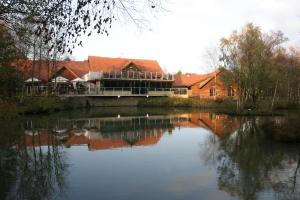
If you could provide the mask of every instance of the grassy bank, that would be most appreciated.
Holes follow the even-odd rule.
[[[197,110],[202,109],[200,110],[212,109],[216,112],[232,115],[240,115],[244,116],[251,115],[281,115],[283,114],[282,110],[291,109],[299,109],[299,106],[285,101],[279,101],[275,103],[273,111],[270,110],[270,101],[261,101],[254,105],[245,105],[245,109],[239,112],[236,111],[236,101],[230,99],[222,100],[204,100],[189,98],[188,99],[182,98],[169,98],[165,97],[149,98],[137,98],[133,97],[123,98],[87,98],[83,97],[77,98],[42,97],[25,97],[25,98],[9,101],[0,100],[0,119],[9,119],[17,117],[18,115],[31,114],[38,114],[51,113],[64,110],[70,110],[79,108],[102,107],[133,107],[150,109],[153,108],[164,108],[164,110],[177,108],[182,109]]]
[[[52,96],[53,97],[24,97],[20,99],[17,98],[8,100],[0,100],[0,119],[12,119],[20,115],[43,114],[53,113],[53,112],[70,110],[75,109],[81,108],[102,107],[128,107],[137,106],[139,98],[135,98],[131,97],[126,98],[108,97],[110,98],[78,97],[72,97],[64,98]]]
[[[181,107],[205,109],[228,109],[230,110],[235,109],[236,104],[235,101],[229,99],[225,100],[219,100],[215,101],[211,100],[204,100],[189,98],[173,98],[161,97],[163,98],[157,97],[159,98],[153,98],[141,99],[138,103],[138,107]]]
[[[236,101],[229,99],[221,100],[223,99],[213,100],[204,100],[189,98],[188,99],[182,98],[149,98],[147,99],[141,99],[138,103],[138,107],[162,107],[166,108],[169,107],[174,108],[181,107],[201,109],[213,109],[224,114],[245,116],[254,115],[260,116],[269,115],[282,115],[284,110],[295,109],[299,109],[299,105],[291,102],[285,101],[278,101],[274,103],[273,109],[271,109],[270,101],[266,100],[262,100],[258,102],[254,105],[250,103],[245,104],[243,109],[237,113],[237,108]]]
[[[14,119],[20,115],[35,114],[42,114],[51,113],[64,110],[69,110],[77,108],[86,108],[91,106],[88,101],[84,101],[80,100],[80,101],[74,98],[69,98],[49,97],[25,97],[21,99],[16,98],[12,99],[0,100],[0,119]]]
[[[17,113],[20,114],[34,114],[49,113],[57,111],[66,110],[70,110],[75,108],[79,108],[88,107],[90,106],[88,102],[86,104],[81,101],[77,101],[77,100],[73,98],[69,98],[49,97],[27,97],[20,100],[17,104]]]

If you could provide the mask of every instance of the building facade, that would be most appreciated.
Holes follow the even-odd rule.
[[[40,64],[39,61],[34,62],[29,60],[17,63],[17,66],[23,71],[26,88],[26,93],[29,95],[40,95],[50,90],[52,94],[63,95],[105,96],[115,96],[119,97],[124,96],[166,96],[170,97],[175,95],[172,89],[174,79],[173,75],[164,73],[157,61],[153,60],[132,59],[124,58],[114,58],[90,56],[84,61],[64,61],[48,62],[42,61]]]
[[[103,57],[93,56],[89,56],[87,60],[83,61],[72,61],[68,60],[62,61],[32,61],[28,60],[16,63],[18,68],[22,71],[25,84],[23,93],[31,96],[49,94],[53,95],[76,96],[113,96],[117,97],[128,96],[139,96],[152,97],[159,96],[188,98],[213,99],[236,98],[236,88],[225,86],[221,78],[222,71],[218,70],[207,74],[186,74],[174,75],[164,73],[157,61],[153,60]]]
[[[175,81],[173,87],[176,88],[186,88],[187,90],[187,94],[182,96],[188,98],[189,97],[203,99],[222,99],[229,98],[236,99],[236,88],[232,86],[226,86],[226,85],[222,79],[221,76],[222,71],[218,70],[215,71],[207,74],[187,74],[175,75]]]
[[[109,58],[101,57],[89,56],[88,60],[89,66],[89,72],[84,76],[84,80],[89,81],[88,89],[90,94],[106,95],[110,96],[116,94],[122,96],[172,96],[172,87],[174,80],[174,76],[170,74],[165,74],[156,60],[151,60],[132,59],[118,58]]]

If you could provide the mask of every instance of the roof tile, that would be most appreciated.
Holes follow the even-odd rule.
[[[175,75],[175,79],[174,86],[186,86],[188,87],[193,85],[197,83],[205,81],[213,77],[217,73],[219,73],[219,70],[216,70],[216,71],[206,74],[187,74]]]
[[[132,63],[136,65],[141,71],[163,73],[163,71],[157,61],[153,60],[132,59],[126,58],[113,58],[103,57],[89,56],[88,59],[89,63],[90,71],[101,71],[106,72],[119,71],[128,66],[128,64]]]

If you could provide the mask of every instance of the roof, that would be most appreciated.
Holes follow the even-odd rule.
[[[163,73],[163,71],[157,61],[153,60],[132,59],[126,58],[113,58],[103,57],[89,56],[88,59],[90,70],[91,71],[100,71],[104,72],[119,71],[125,68],[131,64],[133,64],[137,66],[141,71],[150,72],[154,72]]]
[[[61,69],[62,67],[61,62],[63,61],[56,61],[56,69],[54,69],[53,64],[53,62],[49,61],[49,62],[44,60],[40,61],[36,60],[38,61],[35,61],[34,74],[34,78],[36,78],[42,81],[47,81],[49,76],[49,78],[51,78],[53,74],[54,71],[57,71]],[[32,78],[32,71],[33,61],[31,60],[19,60],[12,64],[16,67],[16,69],[21,72],[22,72],[23,78],[25,80]]]
[[[119,71],[131,65],[131,64],[135,66],[139,69],[144,72],[155,72],[163,74],[163,71],[157,61],[153,60],[132,59],[124,58],[113,58],[103,57],[89,56],[88,60],[82,61],[55,61],[56,67],[53,67],[53,62],[44,60],[40,61],[39,60],[35,61],[34,78],[44,81],[50,79],[56,74],[55,76],[62,76],[70,80],[78,78],[83,78],[84,75],[90,72],[106,72]],[[23,80],[25,80],[32,77],[32,70],[33,60],[19,60],[14,63],[14,66],[24,74]]]
[[[76,76],[81,78],[82,77],[89,72],[89,65],[88,61],[66,61],[63,63],[63,67],[64,67],[76,75]]]
[[[175,75],[174,77],[175,79],[174,86],[184,86],[189,87],[197,83],[202,82],[204,83],[202,84],[201,85],[202,88],[209,80],[215,76],[215,74],[219,74],[220,70],[216,70],[216,71],[206,74],[189,74]]]

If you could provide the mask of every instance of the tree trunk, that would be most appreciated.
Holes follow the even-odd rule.
[[[39,66],[38,71],[39,69],[38,74],[38,79],[41,80],[41,74],[42,60],[42,41],[40,41],[39,48]]]
[[[33,51],[33,60],[32,64],[31,79],[32,77],[31,84],[31,88],[32,86],[31,91],[31,96],[33,96],[34,86],[34,82],[33,78],[34,80],[35,67],[36,51],[36,38],[34,38]]]
[[[275,89],[274,90],[274,94],[272,100],[271,107],[271,111],[273,111],[274,103],[276,96],[277,92],[278,82],[279,82],[277,78]]]

